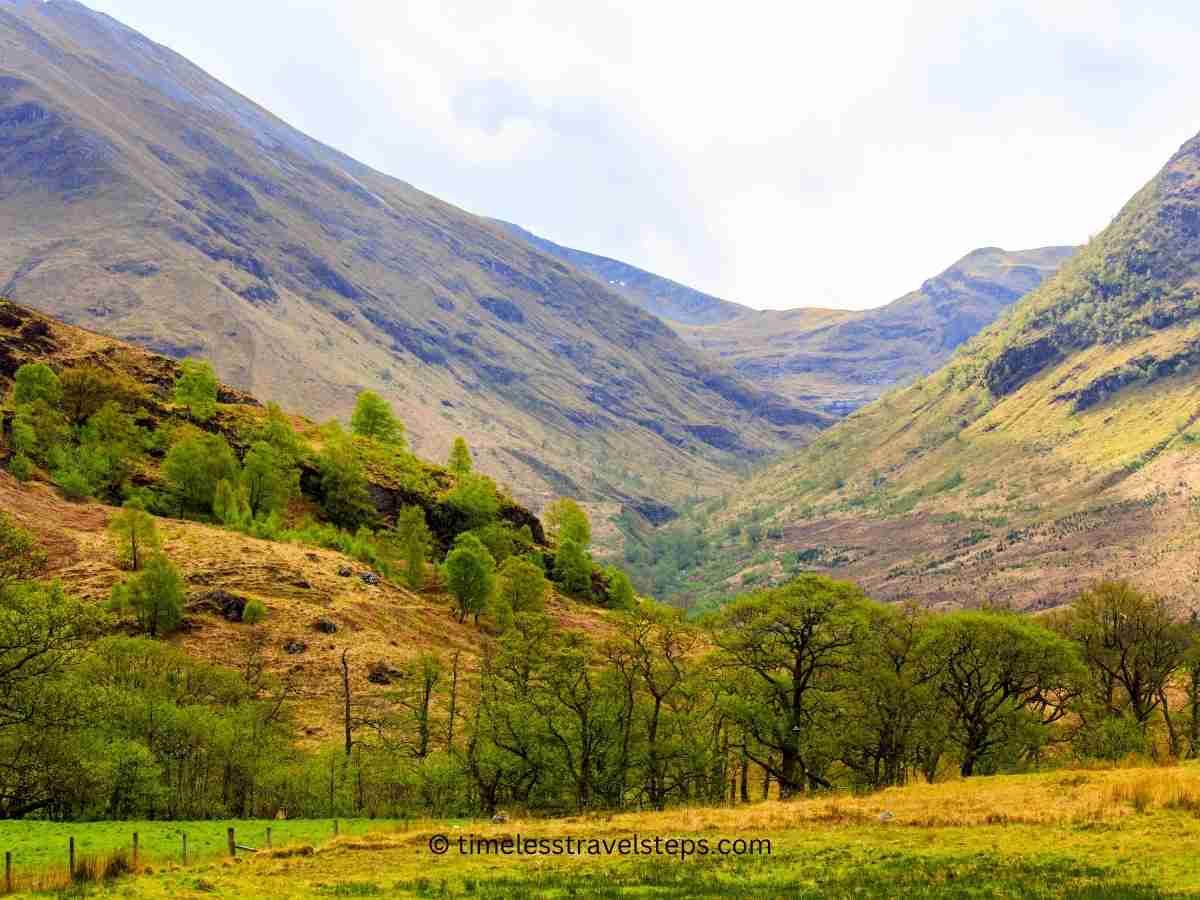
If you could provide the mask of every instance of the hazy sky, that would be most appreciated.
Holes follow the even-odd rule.
[[[1099,229],[1200,125],[1200,4],[1050,0],[1024,2],[720,3],[433,0],[204,0],[89,0],[89,4],[166,44],[299,128],[373,166],[476,213],[508,219],[564,244],[618,258],[707,291],[757,307],[873,307],[901,295],[977,246],[1023,247],[1080,242]]]

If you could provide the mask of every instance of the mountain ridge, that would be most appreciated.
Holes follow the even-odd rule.
[[[207,355],[225,380],[316,416],[345,415],[359,390],[373,388],[393,402],[422,454],[442,457],[457,433],[476,434],[482,469],[514,485],[535,507],[568,486],[582,497],[659,508],[726,485],[746,465],[805,441],[830,418],[762,391],[684,344],[665,325],[588,278],[482,220],[308,138],[173,52],[71,0],[0,7],[0,38],[6,51],[0,78],[0,223],[9,238],[0,249],[0,284],[13,299],[70,321],[174,355]]]

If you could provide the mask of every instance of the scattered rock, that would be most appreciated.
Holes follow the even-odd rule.
[[[338,573],[337,573],[339,577],[350,577],[353,573],[351,568],[347,566],[343,566],[338,569]]]
[[[319,556],[316,554],[311,552],[306,554],[306,558],[310,561],[316,562],[319,561]]]
[[[290,640],[283,645],[283,648],[286,653],[294,655],[302,653],[307,650],[307,644],[301,641],[295,640]]]
[[[369,585],[378,585],[380,581],[379,576],[373,572],[365,572],[360,574],[360,577],[363,582]]]
[[[491,820],[493,824],[505,824],[509,821],[509,817],[507,813],[503,811],[497,811]]]
[[[218,589],[199,595],[191,600],[188,605],[189,611],[210,612],[220,615],[230,622],[241,622],[245,608],[248,602],[246,598]]]
[[[381,661],[371,665],[369,668],[368,681],[375,684],[385,685],[389,685],[396,679],[402,677],[403,673],[390,667],[387,663]]]
[[[292,586],[303,589],[311,589],[312,587],[311,583],[306,579],[302,578],[298,578],[292,582]]]
[[[313,625],[314,629],[325,634],[335,634],[338,630],[338,625],[328,618],[319,618]]]
[[[885,824],[895,819],[895,814],[889,810],[885,810],[879,814],[879,821],[881,824]]]

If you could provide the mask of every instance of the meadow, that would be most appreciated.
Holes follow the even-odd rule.
[[[575,816],[561,819],[514,819],[503,826],[481,821],[341,821],[335,838],[331,821],[235,822],[240,841],[260,847],[266,826],[273,828],[274,849],[227,859],[222,850],[227,823],[0,823],[0,844],[52,866],[64,855],[66,836],[75,834],[82,854],[126,846],[130,832],[138,829],[144,849],[141,872],[102,886],[81,885],[68,892],[76,896],[139,898],[219,897],[290,898],[367,896],[520,898],[595,897],[938,897],[1150,898],[1200,896],[1200,764],[1169,767],[1066,770],[912,785],[864,795],[837,794],[745,805]],[[459,853],[458,836],[500,837],[517,834],[534,838],[617,839],[634,835],[704,839],[712,846],[722,838],[770,840],[770,853],[689,855],[488,855]],[[171,853],[183,829],[197,845],[197,860],[184,868]],[[451,838],[450,851],[441,856],[430,852],[430,838],[441,833]],[[53,878],[42,878],[43,894],[54,895]]]

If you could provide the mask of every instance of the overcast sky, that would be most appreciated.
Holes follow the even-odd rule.
[[[88,0],[96,7],[177,51],[299,128],[359,159],[471,211],[510,220],[566,245],[611,256],[754,307],[871,307],[895,299],[976,246],[1028,247],[1086,241],[1200,126],[1200,4],[1050,0],[1010,3],[721,3],[446,0],[208,0],[196,4],[151,0]]]

